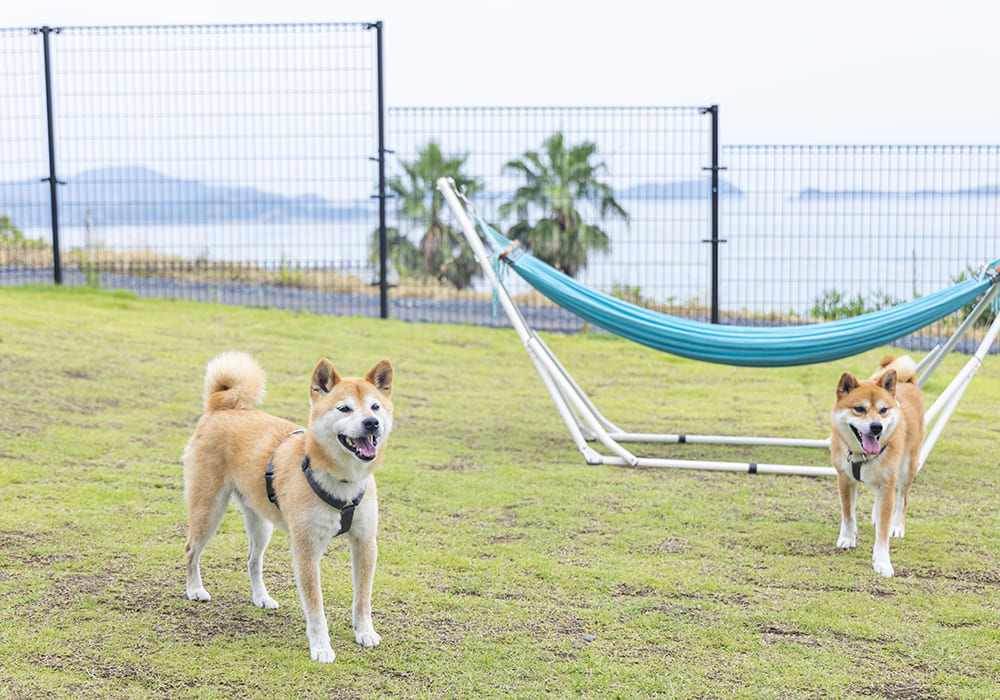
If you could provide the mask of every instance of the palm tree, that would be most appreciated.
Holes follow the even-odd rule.
[[[9,217],[5,216],[0,216],[0,241],[15,245],[23,243],[25,239],[22,233],[13,224]]]
[[[436,142],[428,142],[415,161],[402,163],[404,175],[391,178],[387,184],[396,197],[399,218],[420,228],[419,259],[423,263],[418,265],[424,275],[449,282],[459,289],[468,287],[479,268],[472,252],[465,244],[461,232],[444,222],[442,216],[447,204],[435,183],[441,177],[451,177],[459,188],[464,188],[470,195],[484,188],[479,180],[461,174],[467,156],[445,158]],[[402,258],[408,257],[398,235],[394,246]],[[413,270],[400,270],[407,273]]]
[[[422,272],[422,264],[419,249],[404,235],[400,234],[397,227],[387,227],[387,238],[388,260],[391,265],[395,267],[400,276],[416,276]],[[377,266],[380,258],[381,250],[379,228],[373,232],[369,245],[369,260],[373,267]]]
[[[520,239],[535,256],[573,277],[586,265],[591,250],[609,251],[609,237],[600,227],[586,222],[577,205],[579,201],[589,202],[595,207],[602,221],[610,215],[628,219],[628,213],[614,200],[612,188],[596,179],[606,164],[589,162],[596,151],[596,145],[588,141],[567,150],[562,133],[556,132],[543,143],[544,153],[528,151],[518,160],[508,162],[503,169],[521,174],[527,182],[516,190],[514,198],[500,207],[500,216],[505,217],[514,212],[518,220],[508,231],[510,236]],[[544,211],[543,217],[533,224],[529,223],[529,213],[531,209]]]

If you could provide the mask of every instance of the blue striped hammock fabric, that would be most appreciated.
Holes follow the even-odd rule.
[[[477,216],[477,222],[497,256],[530,285],[560,307],[607,331],[658,350],[691,359],[729,365],[768,367],[779,367],[820,363],[852,356],[889,343],[947,317],[986,293],[998,277],[995,273],[960,282],[950,287],[905,303],[851,318],[815,324],[773,327],[746,327],[704,323],[678,317],[637,306],[584,285],[524,251],[516,255],[506,253],[517,249],[516,245]],[[999,261],[988,264],[987,269],[994,272]]]

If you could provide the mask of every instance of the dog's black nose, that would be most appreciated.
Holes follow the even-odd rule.
[[[379,428],[379,419],[374,417],[370,417],[366,418],[362,421],[362,426],[364,430],[371,434],[377,432]]]
[[[883,427],[880,422],[874,422],[870,424],[869,429],[872,434],[876,436],[880,435],[882,431]]]

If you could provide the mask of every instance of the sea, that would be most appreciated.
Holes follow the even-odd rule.
[[[809,315],[817,300],[833,292],[845,299],[904,301],[941,289],[984,264],[1000,257],[1000,195],[989,192],[976,194],[924,195],[858,193],[827,196],[806,193],[793,197],[753,193],[720,197],[717,243],[713,244],[710,203],[704,198],[638,198],[619,201],[629,214],[629,221],[609,220],[600,224],[610,240],[608,252],[592,252],[578,279],[587,285],[636,300],[676,306],[707,306],[715,298],[721,310],[736,313]],[[370,247],[378,219],[373,209],[348,218],[319,221],[235,221],[190,225],[60,226],[61,250],[149,251],[184,258],[248,263],[270,268],[331,268],[373,282],[378,278]],[[528,292],[527,285],[509,273],[503,278],[513,294]],[[25,236],[50,240],[48,229],[26,230]],[[475,291],[489,291],[481,277],[474,284]],[[416,242],[420,231],[407,233]],[[713,274],[713,248],[718,258]]]

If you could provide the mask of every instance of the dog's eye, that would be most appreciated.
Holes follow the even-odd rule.
[[[372,411],[376,411],[380,410],[381,406],[377,403],[373,403],[375,404],[372,404],[371,409]]]
[[[856,414],[860,415],[864,414],[866,410],[864,406],[856,406],[852,409]]]
[[[881,407],[879,411],[880,415],[886,415],[888,412],[888,408],[886,407]]]
[[[337,410],[341,412],[342,413],[349,413],[353,410],[350,406],[346,405],[342,405],[337,407]]]

